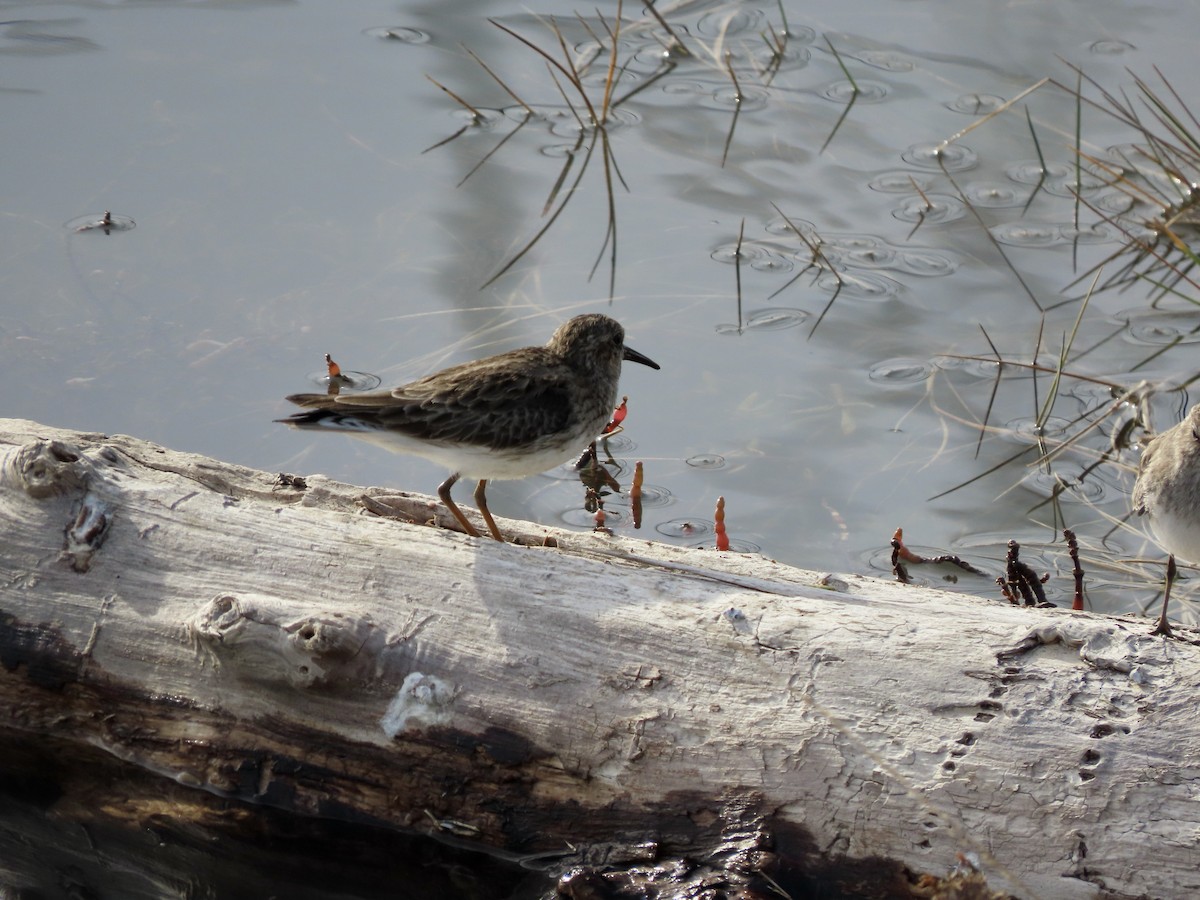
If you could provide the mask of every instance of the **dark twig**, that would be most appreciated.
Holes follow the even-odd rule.
[[[1084,608],[1083,583],[1084,572],[1081,566],[1077,539],[1073,530],[1064,528],[1063,535],[1067,542],[1069,554],[1073,564],[1074,593],[1072,609],[1081,612]]]
[[[1019,559],[1019,543],[1011,539],[1008,543],[1008,553],[1006,559],[1006,572],[1007,590],[1004,595],[1012,604],[1017,605],[1015,597],[1019,594],[1023,598],[1025,606],[1053,606],[1046,598],[1042,585],[1049,578],[1048,574],[1039,577],[1033,569]]]
[[[902,560],[914,564],[952,564],[974,575],[986,577],[987,573],[972,565],[956,555],[948,554],[939,555],[934,557],[924,557],[911,551],[903,542],[903,533],[902,528],[897,528],[890,543],[893,549],[893,571]]]

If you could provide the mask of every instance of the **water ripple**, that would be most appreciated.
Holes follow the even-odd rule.
[[[415,45],[428,43],[431,39],[431,35],[421,30],[405,26],[397,26],[391,27],[380,26],[365,29],[362,33],[367,36],[380,39]]]
[[[746,318],[746,328],[755,330],[768,331],[774,331],[797,327],[811,317],[807,311],[801,309],[780,307],[759,310],[752,313]]]
[[[1034,471],[1025,476],[1021,481],[1021,485],[1028,490],[1043,497],[1050,497],[1056,493],[1060,501],[1099,504],[1111,499],[1112,491],[1097,479],[1093,478],[1080,482],[1061,475],[1042,471]],[[1061,466],[1056,472],[1062,473]]]
[[[1141,310],[1133,310],[1114,316],[1119,321],[1124,319],[1126,326],[1125,337],[1131,342],[1148,346],[1163,346],[1178,343],[1194,344],[1200,342],[1200,312],[1157,312]]]
[[[782,217],[777,217],[770,220],[764,226],[765,231],[772,234],[794,237],[798,229],[804,237],[815,240],[819,237],[815,224],[797,216],[789,215],[786,219]]]
[[[878,175],[868,183],[868,187],[876,191],[886,193],[911,193],[915,190],[928,191],[932,181],[932,177],[922,173],[903,170],[889,172],[885,172]]]
[[[901,158],[906,162],[919,168],[927,170],[957,172],[974,168],[978,163],[978,158],[974,151],[960,144],[920,143],[911,146],[901,154]]]
[[[106,211],[100,214],[91,214],[78,217],[64,223],[64,227],[74,233],[101,233],[105,235],[132,230],[136,227],[136,223],[130,216],[116,215]]]
[[[841,273],[840,283],[842,295],[868,300],[883,301],[903,294],[904,287],[898,282],[881,275],[852,273]],[[838,277],[833,273],[823,272],[816,282],[820,288],[831,293],[839,287]]]
[[[1093,53],[1101,55],[1119,55],[1137,49],[1135,45],[1126,41],[1115,39],[1103,39],[1092,42],[1088,47],[1088,50]]]
[[[560,520],[569,526],[584,528],[594,528],[596,524],[596,514],[581,507],[576,506],[562,511],[559,516]],[[630,522],[630,514],[625,510],[607,504],[604,508],[605,518],[605,526],[609,528],[615,528],[624,526]]]
[[[713,37],[720,36],[727,37],[747,32],[757,33],[762,27],[763,12],[754,8],[735,11],[715,11],[703,15],[696,24],[696,28],[699,33]]]
[[[1021,444],[1035,444],[1045,438],[1059,439],[1065,437],[1067,429],[1070,425],[1069,421],[1060,417],[1049,417],[1043,426],[1039,426],[1036,417],[1030,416],[1023,416],[1011,420],[1005,424],[1003,436],[1013,442]]]
[[[1027,201],[1030,195],[1028,191],[1016,189],[1009,185],[1000,183],[979,182],[966,185],[963,191],[968,200],[975,206],[985,208],[1006,208],[1023,206]]]
[[[868,378],[873,382],[880,385],[901,387],[925,381],[935,368],[931,361],[908,358],[894,358],[877,363],[868,371]]]
[[[909,198],[898,207],[892,211],[892,215],[899,220],[913,223],[917,222],[935,224],[955,221],[966,215],[966,205],[955,196],[929,193],[923,196],[916,196]]]
[[[746,241],[742,241],[739,246],[738,242],[721,245],[710,253],[710,258],[720,263],[733,264],[740,262],[744,264],[763,260],[773,256],[773,251],[761,245]]]
[[[1006,173],[1010,179],[1022,184],[1035,185],[1053,179],[1063,179],[1071,175],[1071,169],[1067,165],[1052,163],[1043,165],[1039,160],[1017,162],[1011,165],[1006,169]]]
[[[994,239],[1003,244],[1021,247],[1043,247],[1056,245],[1063,241],[1060,229],[1057,225],[1049,223],[1018,222],[1000,224],[990,229]]]
[[[908,58],[896,52],[883,50],[885,51],[863,51],[852,54],[853,57],[872,67],[892,72],[909,72],[915,69],[914,63]]]
[[[820,93],[827,99],[842,103],[853,101],[857,103],[867,104],[882,102],[890,93],[889,87],[881,83],[864,80],[859,80],[854,83],[847,81],[839,81],[826,86]]]
[[[640,504],[644,508],[659,508],[675,504],[675,498],[669,489],[659,486],[642,484]],[[615,494],[605,500],[608,505],[630,506],[632,500],[624,490],[621,494]]]
[[[912,275],[924,277],[940,277],[952,274],[958,269],[958,263],[953,258],[938,251],[913,249],[914,250],[903,250],[898,254],[896,262],[893,268],[897,271]]]
[[[944,104],[946,108],[956,112],[972,115],[983,115],[997,110],[1006,102],[1004,98],[989,94],[971,93],[965,93]]]
[[[681,518],[662,522],[655,526],[656,531],[666,536],[676,538],[690,538],[706,536],[714,533],[714,524],[704,519],[685,519]]]
[[[752,86],[742,86],[739,90],[731,86],[721,88],[713,91],[702,105],[720,109],[732,109],[736,108],[746,111],[757,110],[765,108],[770,94],[764,89]]]

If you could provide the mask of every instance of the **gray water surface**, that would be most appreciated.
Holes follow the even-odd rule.
[[[430,464],[345,439],[294,433],[271,421],[290,412],[282,396],[311,388],[327,351],[342,365],[396,384],[452,363],[542,340],[576,312],[606,311],[626,324],[630,344],[663,364],[662,372],[628,366],[629,419],[611,451],[627,465],[642,459],[651,491],[640,532],[619,497],[610,501],[610,526],[682,544],[709,544],[714,503],[722,495],[733,546],[815,569],[886,573],[893,529],[929,552],[956,552],[996,575],[1009,537],[1024,542],[1027,561],[1052,572],[1051,599],[1070,602],[1062,523],[1079,530],[1095,608],[1128,611],[1154,602],[1158,565],[1126,571],[1124,559],[1161,556],[1138,532],[1108,532],[1126,512],[1135,456],[1126,451],[1063,496],[1064,523],[1039,504],[1054,481],[1025,458],[940,499],[929,500],[1015,454],[1050,382],[1007,369],[979,455],[975,445],[996,368],[950,358],[990,353],[983,328],[1008,360],[1031,360],[1040,329],[1049,366],[1080,310],[1066,284],[1118,247],[1111,229],[1076,231],[1070,193],[1076,106],[1070,94],[1050,86],[947,146],[943,173],[932,148],[1047,76],[1073,84],[1072,63],[1111,91],[1133,90],[1129,69],[1150,80],[1156,64],[1176,86],[1194,84],[1200,11],[1193,3],[786,2],[788,39],[776,72],[766,36],[782,31],[778,5],[678,3],[660,9],[693,54],[615,110],[607,135],[624,187],[614,181],[617,256],[611,289],[603,151],[594,129],[583,135],[538,54],[485,20],[490,16],[558,57],[550,14],[577,58],[594,60],[584,82],[593,97],[602,95],[609,50],[595,46],[616,5],[566,3],[96,3],[6,3],[0,41],[4,182],[0,211],[0,369],[6,414],[79,429],[125,433],[255,467],[431,492],[446,474]],[[1080,348],[1116,335],[1072,369],[1127,385],[1142,378],[1183,381],[1197,370],[1195,352],[1183,343],[1131,375],[1164,333],[1141,292],[1094,296],[1075,340]],[[587,528],[580,485],[568,470],[490,488],[496,513]],[[666,35],[637,5],[626,4],[617,95],[650,80],[661,65]],[[482,287],[546,222],[542,209],[569,153],[571,185],[591,145],[589,167],[551,230],[503,276]],[[1083,122],[1083,145],[1100,158],[1137,136],[1090,108]],[[802,274],[812,254],[790,226],[817,237],[845,284],[814,333],[835,284],[828,272]],[[1063,422],[1106,401],[1103,389],[1071,380],[1055,413]],[[526,115],[463,48],[483,58],[537,114],[497,149]],[[137,223],[130,231],[72,230],[108,211]],[[961,197],[968,196],[1035,297],[1028,295]],[[1158,427],[1173,423],[1185,401],[1172,395],[1156,406]],[[425,76],[442,83],[485,114],[479,123]],[[1051,172],[1026,210],[1041,170],[1026,111]],[[998,597],[989,579],[962,575],[959,587]],[[1188,309],[1166,323],[1177,334],[1200,323]],[[1080,472],[1095,452],[1064,459],[1058,473]],[[740,230],[741,322],[734,259]]]

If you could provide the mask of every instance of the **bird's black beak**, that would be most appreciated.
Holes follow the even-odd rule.
[[[623,360],[633,361],[647,366],[658,371],[661,367],[648,357],[625,345],[623,356]]]

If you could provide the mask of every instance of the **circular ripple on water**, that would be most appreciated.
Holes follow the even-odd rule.
[[[676,538],[691,538],[707,536],[714,533],[714,524],[704,519],[688,519],[680,518],[666,521],[655,526],[656,531],[666,536]]]
[[[776,307],[756,311],[747,316],[745,326],[747,330],[770,331],[783,330],[799,326],[810,317],[809,313],[801,309]]]
[[[819,236],[815,225],[811,222],[797,216],[790,215],[786,218],[778,217],[769,220],[764,226],[764,230],[771,234],[788,236],[793,238],[797,236],[797,230],[805,237],[816,240]]]
[[[1135,199],[1128,194],[1119,190],[1112,190],[1099,193],[1090,199],[1091,205],[1103,212],[1118,214],[1127,213],[1135,207]]]
[[[766,107],[769,95],[766,90],[752,86],[743,86],[739,89],[731,86],[720,88],[711,92],[707,100],[703,105],[719,109],[739,109],[745,111],[759,110]]]
[[[1134,343],[1159,347],[1179,343],[1190,344],[1200,342],[1200,314],[1183,312],[1177,313],[1151,313],[1135,310],[1124,315],[1118,314],[1117,319],[1127,319],[1125,337]]]
[[[958,264],[952,257],[933,250],[917,250],[902,250],[897,256],[893,269],[900,272],[923,277],[939,277],[949,275],[956,271]]]
[[[1080,401],[1081,411],[1095,411],[1107,406],[1119,397],[1123,391],[1119,386],[1102,385],[1091,382],[1079,382],[1067,389],[1068,395]],[[1132,409],[1129,403],[1124,403],[1121,408]]]
[[[566,115],[556,116],[547,120],[551,123],[550,132],[558,137],[573,138],[578,136],[581,131],[592,131],[588,125],[581,126],[578,119],[567,109]],[[622,107],[615,109],[610,109],[605,124],[605,129],[610,133],[616,129],[640,124],[642,118],[637,113],[626,107]]]
[[[994,379],[999,369],[999,364],[990,360],[969,359],[947,356],[934,356],[930,361],[936,368],[950,372],[960,372],[978,378]]]
[[[817,34],[814,29],[806,26],[801,26],[789,25],[788,29],[777,28],[774,30],[777,37],[781,39],[786,38],[789,44],[795,43],[806,44],[811,44],[816,40]]]
[[[835,233],[824,236],[823,248],[834,248],[850,252],[856,252],[891,249],[890,245],[881,238],[870,234],[862,233]]]
[[[793,46],[790,42],[781,56],[771,45],[754,52],[753,57],[760,71],[772,71],[777,70],[789,71],[805,67],[811,61],[811,51],[805,46]]]
[[[137,225],[131,217],[113,214],[107,211],[103,213],[81,216],[64,223],[64,227],[74,233],[86,233],[93,232],[106,235],[113,233],[133,230]]]
[[[975,93],[965,93],[944,104],[950,110],[970,115],[983,115],[997,110],[1006,102],[1004,98],[995,95]]]
[[[791,271],[794,267],[793,261],[771,253],[768,257],[753,260],[750,267],[757,271],[770,273]]]
[[[1044,426],[1039,427],[1036,417],[1028,416],[1013,418],[1004,425],[1003,436],[1009,440],[1021,444],[1036,444],[1039,440],[1048,438],[1057,440],[1063,438],[1070,424],[1068,420],[1058,417],[1049,417]]]
[[[665,65],[672,61],[687,59],[688,55],[685,47],[663,33],[660,41],[647,42],[631,55],[632,63],[630,67],[648,74],[659,71]],[[662,89],[666,92],[667,84]]]
[[[1064,242],[1059,226],[1048,223],[1022,222],[1013,222],[996,226],[990,229],[993,236],[999,243],[1014,246],[1031,248],[1052,246]]]
[[[1062,480],[1052,473],[1041,471],[1033,471],[1022,478],[1020,483],[1026,489],[1042,497],[1051,497],[1057,490],[1057,496],[1060,501],[1093,504],[1099,504],[1108,500],[1113,492],[1105,485],[1093,477],[1081,483],[1074,481],[1070,477],[1073,473],[1063,475]]]
[[[868,50],[851,54],[851,56],[872,67],[891,72],[909,72],[914,70],[915,66],[911,59],[896,52],[883,50],[876,51]]]
[[[596,527],[595,513],[589,512],[581,507],[574,507],[563,511],[559,515],[561,521],[573,527],[592,528]],[[608,505],[604,507],[605,517],[605,526],[609,528],[616,528],[621,527],[631,522],[631,517],[628,511]]]
[[[900,171],[884,172],[877,176],[868,183],[868,187],[876,191],[886,193],[912,193],[916,191],[928,191],[933,179],[924,173],[899,170]]]
[[[868,104],[882,102],[890,93],[890,88],[886,85],[876,82],[865,80],[860,80],[855,83],[847,81],[837,81],[827,86],[821,91],[821,95],[830,100],[841,103],[855,102]]]
[[[402,43],[417,45],[428,43],[431,39],[431,35],[418,29],[405,26],[397,26],[391,27],[380,26],[365,29],[362,33],[370,37]]]
[[[1023,184],[1032,185],[1043,184],[1047,181],[1066,178],[1071,175],[1071,169],[1065,165],[1054,163],[1043,165],[1039,160],[1017,162],[1011,165],[1006,170],[1006,174],[1011,180]]]
[[[885,269],[893,267],[899,253],[893,248],[885,245],[873,247],[863,247],[851,249],[845,248],[839,248],[838,256],[841,263],[848,266],[869,269]]]
[[[1151,149],[1144,145],[1133,143],[1119,143],[1108,147],[1102,157],[1102,161],[1118,168],[1127,173],[1136,172],[1139,168],[1148,164],[1153,158]]]
[[[723,456],[716,454],[698,454],[685,460],[685,463],[690,467],[702,469],[717,469],[722,468],[726,465],[726,461]]]
[[[576,138],[582,130],[593,130],[586,123],[581,126],[580,121],[572,110],[566,106],[541,105],[532,107],[532,115],[537,119],[547,124],[551,133],[562,138]],[[611,129],[638,124],[641,120],[639,115],[624,107],[610,110],[606,128]],[[523,123],[530,116],[530,111],[519,105],[504,108],[503,112],[509,118]]]
[[[1103,39],[1095,41],[1088,45],[1089,52],[1101,55],[1119,55],[1136,49],[1135,45],[1126,41],[1115,39]]]
[[[608,84],[610,77],[605,66],[600,66],[579,80],[584,86],[602,89]],[[639,82],[644,80],[642,74],[626,66],[621,75],[621,85],[630,91],[639,86]]]
[[[896,297],[903,293],[903,285],[896,281],[881,275],[869,273],[841,273],[840,285],[841,289],[841,296],[848,296],[866,300],[881,301]],[[830,293],[838,289],[839,283],[837,274],[824,272],[817,278],[817,283],[820,288]]]
[[[977,165],[978,159],[974,151],[962,144],[919,143],[911,146],[901,154],[901,158],[909,164],[925,170],[957,172],[971,169]]]
[[[481,131],[488,131],[494,128],[499,122],[506,122],[510,117],[506,110],[483,108],[477,108],[479,115],[465,109],[457,107],[449,111],[450,117],[460,123]]]
[[[1015,188],[1008,184],[1002,183],[980,182],[966,185],[964,189],[964,194],[973,205],[984,208],[1009,208],[1023,206],[1029,198],[1030,194],[1027,190]]]
[[[719,246],[710,253],[710,257],[715,261],[727,264],[740,263],[744,265],[768,258],[773,255],[772,251],[760,245],[744,241],[740,245],[736,242]]]
[[[763,12],[757,9],[743,9],[736,11],[718,11],[705,14],[696,22],[696,30],[702,34],[715,37],[720,36],[726,37],[752,31],[756,36],[762,28]]]
[[[1031,531],[1025,534],[1010,532],[982,532],[964,535],[954,540],[951,545],[952,552],[963,552],[972,553],[977,560],[982,558],[979,554],[986,551],[991,559],[976,565],[986,570],[991,565],[1003,570],[1008,549],[1008,541],[1015,539],[1020,546],[1020,559],[1039,572],[1055,570],[1054,558],[1061,552],[1059,548],[1046,548],[1044,541],[1044,533]]]
[[[1108,182],[1089,173],[1077,173],[1073,172],[1065,178],[1048,179],[1040,189],[1054,196],[1073,198],[1077,195],[1089,195],[1107,186]]]
[[[711,93],[711,86],[697,81],[679,80],[681,81],[667,81],[661,88],[662,92],[671,95],[693,96],[702,95],[707,95]]]
[[[309,382],[327,391],[332,386],[336,386],[340,392],[350,394],[374,389],[381,384],[381,378],[371,373],[343,370],[339,376],[330,376],[327,369],[319,371],[308,373],[306,377]]]
[[[932,362],[923,360],[902,357],[885,360],[876,364],[870,369],[868,376],[871,381],[881,385],[901,387],[925,381],[935,368]]]
[[[744,553],[761,553],[761,546],[755,543],[734,538],[729,540],[729,552]],[[703,550],[715,550],[714,541],[710,539],[711,540],[689,544],[689,548]]]
[[[543,155],[550,158],[566,158],[574,156],[579,150],[578,144],[574,143],[565,143],[563,144],[548,145],[541,148],[539,152]]]
[[[671,505],[676,501],[673,495],[666,487],[642,484],[641,502],[642,508],[659,508]],[[631,505],[631,499],[626,491],[605,499],[607,504],[615,504],[627,507]]]
[[[908,198],[897,208],[892,211],[892,215],[899,220],[914,223],[940,224],[958,220],[966,214],[966,206],[961,200],[954,196],[930,193],[923,196],[915,196]]]
[[[601,438],[599,442],[612,456],[628,456],[636,449],[637,445],[628,435],[622,432],[617,434]],[[624,470],[624,464],[622,464],[622,470]]]
[[[1105,223],[1094,223],[1094,224],[1077,228],[1070,226],[1064,226],[1059,229],[1064,241],[1083,245],[1090,245],[1115,242],[1122,239],[1116,229]]]

